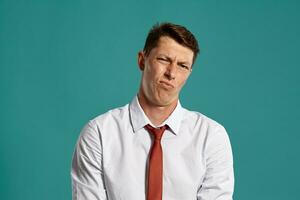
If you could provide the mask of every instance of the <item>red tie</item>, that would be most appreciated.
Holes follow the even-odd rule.
[[[145,127],[148,131],[152,135],[154,136],[154,140],[153,144],[151,148],[149,161],[148,174],[148,185],[147,200],[162,200],[163,177],[163,157],[162,153],[161,140],[163,133],[166,129],[167,125],[157,128],[155,128],[148,124]]]

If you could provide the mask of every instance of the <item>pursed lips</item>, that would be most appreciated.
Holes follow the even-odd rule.
[[[164,84],[168,86],[169,87],[174,88],[174,85],[166,81],[158,81],[162,84]]]

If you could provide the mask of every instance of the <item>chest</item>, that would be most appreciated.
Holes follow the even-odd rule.
[[[110,195],[115,199],[123,199],[122,197],[127,197],[125,199],[144,199],[146,191],[147,172],[147,168],[150,150],[152,144],[152,140],[149,134],[145,132],[143,132],[136,134],[128,135],[128,137],[116,137],[112,139],[106,140],[106,143],[103,143],[103,170],[106,184],[113,188]],[[195,138],[189,137],[176,136],[170,132],[165,132],[161,142],[163,153],[163,181],[164,199],[195,199],[197,191],[201,184],[205,173],[205,162],[203,155],[201,142],[198,142]]]

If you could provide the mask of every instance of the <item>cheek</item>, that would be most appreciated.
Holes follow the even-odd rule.
[[[185,75],[181,77],[178,79],[178,85],[181,89],[183,87],[188,78],[188,75]]]
[[[182,73],[179,77],[178,75],[178,82],[181,84],[185,82],[186,78],[187,77],[183,74]]]
[[[153,70],[149,68],[145,71],[145,80],[149,83],[151,83],[153,78]]]
[[[157,63],[153,62],[155,63],[151,63],[148,67],[147,72],[147,78],[148,76],[147,80],[151,80],[155,82],[158,79],[163,75],[164,71],[163,72],[163,67]]]
[[[155,71],[152,67],[151,69],[149,66],[145,69],[144,73],[143,82],[144,87],[146,87],[145,89],[147,88],[151,90],[153,89],[154,85],[155,81],[156,83]]]

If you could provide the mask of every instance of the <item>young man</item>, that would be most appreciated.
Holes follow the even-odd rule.
[[[192,33],[182,26],[169,23],[163,23],[155,26],[151,29],[147,37],[144,50],[138,53],[138,63],[142,76],[139,92],[132,102],[120,108],[114,109],[93,119],[84,127],[78,140],[73,159],[71,172],[73,200],[195,200],[232,200],[234,180],[232,150],[228,136],[225,130],[221,125],[198,112],[190,111],[182,107],[179,101],[179,93],[192,71],[192,67],[199,51],[198,43]]]

